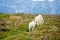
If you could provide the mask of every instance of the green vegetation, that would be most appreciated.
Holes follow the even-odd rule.
[[[30,32],[28,30],[28,26],[29,22],[30,22],[38,15],[36,14],[0,14],[0,40],[47,40],[45,39],[50,40],[60,40],[60,15],[43,15],[43,16],[45,23],[44,24],[40,26],[36,26],[35,30]],[[12,15],[15,16],[20,16],[21,18],[21,20],[15,19],[11,21],[9,20],[12,20],[8,18]],[[13,18],[13,17],[12,16],[12,18]]]

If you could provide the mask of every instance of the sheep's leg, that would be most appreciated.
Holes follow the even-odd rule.
[[[31,31],[30,28],[29,31]]]
[[[32,29],[33,32],[34,28],[34,26]]]
[[[37,22],[37,26],[39,26],[39,22]]]
[[[31,28],[29,28],[29,31],[31,31]]]

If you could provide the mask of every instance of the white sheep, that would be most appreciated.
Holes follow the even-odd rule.
[[[34,20],[33,21],[29,23],[29,31],[33,30],[31,31],[33,31],[35,27],[35,23],[36,24]]]
[[[44,22],[42,15],[39,15],[36,17],[35,18],[36,25],[42,25]]]

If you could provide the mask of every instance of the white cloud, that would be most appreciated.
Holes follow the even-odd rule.
[[[16,13],[20,12],[20,10],[16,10],[15,9]]]
[[[47,1],[53,2],[55,0],[49,0]]]
[[[36,0],[31,0],[34,1],[38,1]]]
[[[37,0],[40,1],[46,1],[44,0]]]
[[[31,0],[34,1],[46,1],[44,0]]]
[[[29,10],[26,8],[22,8],[20,9],[16,9],[16,13],[23,12],[27,12]]]

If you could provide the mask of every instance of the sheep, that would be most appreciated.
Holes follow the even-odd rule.
[[[35,27],[35,23],[36,24],[34,20],[33,21],[29,23],[29,31],[33,30],[31,31],[33,31]]]
[[[35,18],[36,25],[42,25],[44,22],[42,15],[39,15],[36,17]]]

